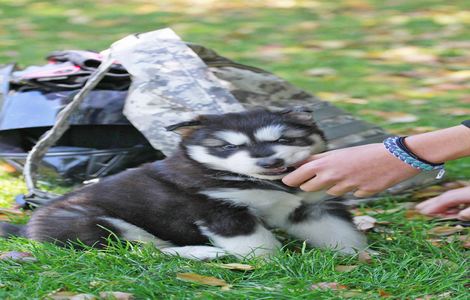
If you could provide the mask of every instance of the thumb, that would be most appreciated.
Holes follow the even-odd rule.
[[[299,166],[312,161],[317,160],[321,158],[325,157],[331,154],[332,151],[327,151],[329,152],[325,152],[312,155],[295,165]]]

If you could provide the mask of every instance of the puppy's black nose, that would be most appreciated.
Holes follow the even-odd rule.
[[[256,164],[261,167],[269,169],[274,168],[282,167],[284,165],[284,161],[283,159],[275,158],[266,158],[258,160]]]

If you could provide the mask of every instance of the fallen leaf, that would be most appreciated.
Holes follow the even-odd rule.
[[[405,212],[405,218],[409,220],[414,219],[418,219],[425,220],[432,219],[431,217],[423,215],[421,213],[414,209],[410,209]]]
[[[367,110],[361,110],[360,112],[362,113],[371,115],[383,118],[386,121],[390,123],[405,123],[414,122],[420,119],[415,115],[407,113],[397,112],[387,112],[383,111]]]
[[[115,300],[131,300],[135,299],[134,295],[129,293],[121,292],[114,292],[110,291],[108,292],[100,292],[100,298],[104,299]]]
[[[234,270],[249,271],[256,269],[253,266],[244,264],[234,263],[228,263],[226,264],[215,264],[215,266],[226,269]]]
[[[377,51],[369,53],[369,57],[397,62],[420,63],[425,63],[436,62],[439,58],[427,49],[417,47],[409,46],[406,47],[402,47],[386,50],[381,52]]]
[[[347,286],[334,282],[322,282],[313,284],[310,286],[310,290],[343,290],[347,289]]]
[[[355,265],[339,265],[335,267],[335,270],[338,272],[349,272],[357,268],[359,266]]]
[[[462,247],[466,249],[470,249],[470,236],[466,235],[468,236],[460,236],[459,238],[462,243]]]
[[[369,264],[373,262],[371,255],[366,251],[362,251],[358,253],[358,260],[363,263]]]
[[[443,246],[443,242],[445,242],[441,239],[427,239],[427,241],[431,244],[436,247],[441,247]]]
[[[464,230],[464,227],[460,225],[458,225],[453,227],[451,226],[441,226],[435,227],[428,231],[428,234],[436,236],[446,236],[454,234],[460,232]]]
[[[206,285],[215,286],[226,287],[230,285],[225,281],[225,280],[210,276],[205,276],[194,273],[178,273],[176,277],[181,280],[189,282],[198,283]]]
[[[456,180],[458,181],[446,182],[441,185],[447,189],[454,189],[467,186],[470,186],[470,181],[460,180]]]
[[[91,294],[79,294],[75,292],[65,291],[60,291],[53,293],[46,296],[45,299],[62,300],[96,300],[99,299],[95,296]]]
[[[357,216],[353,217],[353,221],[356,226],[358,230],[362,231],[366,231],[370,229],[374,228],[375,224],[377,221],[376,219],[372,217],[367,215],[362,215],[364,216]]]
[[[420,297],[415,299],[416,300],[430,300],[434,298],[434,296],[430,295],[425,295],[424,297]]]
[[[338,49],[345,48],[349,43],[348,41],[340,40],[326,40],[320,41],[316,40],[314,41],[308,41],[304,43],[307,47],[311,47],[323,49]]]
[[[425,261],[427,262],[427,263],[436,265],[441,267],[445,267],[451,269],[456,269],[458,268],[458,264],[446,259],[429,259]]]
[[[341,293],[341,297],[342,299],[349,298],[356,298],[362,296],[363,299],[364,295],[361,291],[357,290],[349,290],[347,291],[342,291]]]
[[[25,252],[9,251],[11,252],[5,252],[0,254],[0,260],[12,260],[18,262],[36,262],[37,260],[31,253]]]
[[[448,115],[457,116],[465,116],[470,115],[470,109],[464,108],[446,108],[448,109],[443,109],[439,111]]]
[[[306,75],[315,77],[328,76],[334,75],[337,73],[335,69],[326,67],[324,68],[313,68],[308,70],[304,72]]]
[[[276,60],[283,59],[285,58],[285,54],[284,47],[281,45],[266,45],[257,48],[256,51],[257,52],[259,57],[268,60]]]
[[[386,297],[390,297],[391,295],[391,294],[381,289],[379,289],[379,291],[378,291],[380,296],[386,298]]]

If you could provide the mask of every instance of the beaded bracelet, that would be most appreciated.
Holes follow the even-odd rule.
[[[445,172],[444,164],[434,164],[420,158],[407,148],[404,142],[404,137],[390,137],[384,140],[384,145],[387,150],[393,155],[402,161],[411,166],[417,169],[426,171],[439,170],[436,179],[440,179],[444,176]]]

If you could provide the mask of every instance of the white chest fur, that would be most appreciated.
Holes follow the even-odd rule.
[[[235,205],[246,206],[250,208],[255,214],[266,222],[269,226],[278,227],[285,225],[288,217],[291,212],[301,205],[302,198],[298,196],[286,192],[260,189],[251,189],[219,188],[215,189],[205,190],[200,193],[212,198],[227,201]]]

